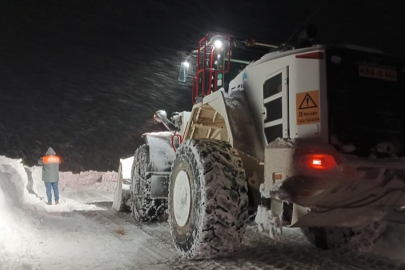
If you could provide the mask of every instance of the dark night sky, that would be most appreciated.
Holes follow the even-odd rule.
[[[310,21],[318,26],[318,43],[348,43],[376,48],[405,57],[405,18],[403,14],[405,5],[398,1],[275,1],[210,1],[183,0],[137,1],[98,0],[94,1],[8,1],[0,2],[0,155],[16,158],[23,158],[25,164],[32,165],[51,145],[64,161],[61,170],[117,170],[118,159],[130,156],[142,142],[140,134],[164,129],[152,121],[154,110],[165,109],[169,112],[191,109],[190,85],[178,83],[176,79],[180,61],[206,32],[221,31],[262,41],[283,43],[314,10],[321,9]]]

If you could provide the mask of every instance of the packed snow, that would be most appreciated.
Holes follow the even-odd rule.
[[[73,269],[77,268],[96,269],[159,269],[153,267],[159,260],[173,256],[172,252],[163,249],[156,244],[151,236],[145,233],[132,224],[124,221],[129,217],[118,218],[110,215],[109,207],[99,207],[88,202],[100,202],[111,201],[113,192],[111,188],[117,178],[116,172],[84,172],[76,175],[69,172],[61,172],[59,186],[61,200],[59,205],[46,205],[44,200],[45,192],[41,178],[41,167],[25,168],[19,161],[0,157],[0,269]]]
[[[61,172],[60,189],[61,204],[47,206],[44,201],[45,191],[41,178],[41,167],[24,167],[19,160],[15,160],[0,156],[0,270],[97,269],[255,269],[339,269],[343,270],[360,269],[405,269],[405,213],[393,213],[391,219],[396,222],[388,222],[387,229],[370,253],[351,253],[336,251],[322,251],[310,245],[298,229],[284,229],[282,239],[275,241],[261,235],[253,223],[248,226],[241,249],[229,258],[191,261],[183,259],[174,249],[167,222],[145,224],[141,225],[134,222],[129,213],[115,211],[110,208],[117,177],[117,172],[83,172],[79,174],[73,174],[69,172]]]

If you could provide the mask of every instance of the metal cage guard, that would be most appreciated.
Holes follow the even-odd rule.
[[[231,38],[228,36],[224,36],[212,34],[208,34],[198,42],[197,58],[197,67],[196,74],[193,78],[192,89],[192,104],[195,104],[195,99],[200,95],[207,95],[211,93],[211,91],[217,91],[218,83],[217,79],[219,74],[223,74],[229,72],[230,67],[231,47]],[[216,49],[213,43],[214,39],[216,40],[219,39],[227,42],[228,43],[223,45],[228,48],[223,50],[225,56],[227,56],[227,64],[225,65],[225,69],[221,70],[218,69],[218,64],[216,68],[214,66],[214,57]],[[209,73],[208,87],[206,89],[206,73]],[[209,68],[207,65],[207,58],[209,55]],[[208,52],[207,51],[207,46],[210,46]],[[200,87],[200,82],[201,84],[201,90]],[[214,75],[214,80],[212,79]],[[203,56],[201,57],[202,52]]]

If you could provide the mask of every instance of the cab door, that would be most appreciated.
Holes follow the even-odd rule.
[[[283,68],[267,76],[263,85],[263,129],[264,135],[268,144],[278,138],[289,138],[288,107],[288,66]]]

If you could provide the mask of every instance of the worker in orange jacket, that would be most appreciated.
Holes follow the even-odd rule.
[[[37,161],[39,165],[43,166],[42,171],[42,179],[45,184],[47,197],[48,201],[47,204],[52,206],[52,196],[51,189],[53,189],[55,200],[55,204],[59,204],[59,193],[58,188],[59,174],[59,170],[60,158],[56,154],[54,150],[50,146],[44,156]]]

